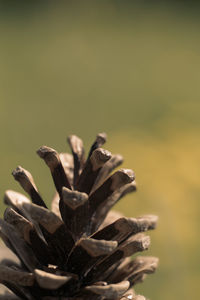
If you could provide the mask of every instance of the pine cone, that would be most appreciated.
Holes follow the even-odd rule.
[[[136,257],[132,261],[129,257],[137,252],[147,250],[151,239],[142,232],[156,228],[157,216],[148,215],[137,218],[127,218],[110,210],[117,201],[128,193],[136,190],[135,177],[132,170],[121,169],[110,175],[114,168],[120,165],[123,159],[120,155],[113,155],[108,151],[101,148],[106,139],[106,134],[99,134],[92,146],[87,159],[85,161],[83,143],[76,135],[69,136],[68,141],[73,154],[58,154],[54,149],[44,146],[37,151],[38,155],[44,160],[50,169],[57,192],[52,202],[51,210],[48,209],[37,189],[32,176],[29,172],[21,167],[17,167],[12,174],[32,200],[21,194],[10,190],[6,191],[4,201],[10,207],[5,210],[4,219],[0,219],[0,235],[7,247],[11,249],[19,259],[19,263],[7,259],[2,261],[0,265],[0,282],[6,286],[12,293],[4,295],[2,299],[22,299],[53,300],[57,299],[68,300],[82,300],[121,299],[144,300],[144,296],[136,295],[132,287],[137,283],[142,281],[146,275],[155,271],[158,261],[156,257]]]

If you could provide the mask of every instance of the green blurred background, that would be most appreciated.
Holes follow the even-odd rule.
[[[85,1],[0,1],[0,132],[1,140],[0,195],[2,200],[5,189],[22,191],[11,175],[11,171],[19,164],[31,171],[42,195],[49,202],[54,192],[54,188],[47,168],[35,152],[43,143],[60,151],[70,150],[66,144],[66,136],[75,133],[83,138],[87,150],[98,132],[107,131],[109,139],[106,148],[115,153],[120,152],[125,158],[124,167],[132,168],[137,174],[138,192],[125,198],[117,207],[128,216],[137,216],[147,213],[159,214],[160,219],[158,229],[151,234],[152,244],[149,254],[160,257],[160,267],[156,274],[148,277],[144,283],[137,286],[137,292],[145,295],[152,300],[184,300],[198,297],[200,274],[198,229],[200,225],[199,217],[200,173],[200,143],[199,139],[200,117],[200,90],[199,86],[200,74],[200,8],[196,1]],[[0,206],[2,212],[4,208],[2,201]]]

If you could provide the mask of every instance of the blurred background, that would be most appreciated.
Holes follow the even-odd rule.
[[[138,192],[126,197],[115,207],[128,216],[137,216],[148,213],[159,214],[159,225],[157,230],[151,234],[152,245],[148,254],[160,257],[160,266],[155,275],[149,276],[143,284],[137,286],[136,291],[153,300],[164,300],[191,299],[199,294],[200,265],[199,237],[200,159],[200,142],[199,138],[200,120],[200,36],[199,4],[194,1],[118,1],[87,1],[0,1],[0,134],[1,138],[0,175],[0,195],[2,200],[5,189],[22,190],[12,177],[11,172],[18,164],[32,172],[43,198],[49,203],[54,193],[54,189],[49,170],[35,152],[42,145],[47,145],[60,151],[69,151],[66,141],[66,136],[73,133],[83,138],[87,150],[94,139],[97,133],[105,131],[108,135],[107,149],[114,153],[122,153],[125,159],[124,166],[135,170],[138,186]],[[5,207],[1,199],[1,215]]]

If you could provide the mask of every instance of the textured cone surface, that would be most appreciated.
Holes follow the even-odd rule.
[[[146,300],[144,296],[136,295],[133,289],[134,285],[144,280],[147,274],[153,273],[157,269],[158,259],[154,257],[138,256],[131,261],[130,257],[134,254],[148,249],[151,240],[144,232],[156,228],[157,216],[147,215],[137,218],[127,218],[116,212],[110,210],[123,196],[136,190],[134,171],[127,169],[120,169],[112,174],[113,170],[121,164],[123,160],[122,155],[113,155],[108,151],[101,148],[106,141],[106,133],[99,133],[92,145],[88,155],[86,159],[82,139],[72,134],[68,139],[72,154],[65,153],[59,154],[56,150],[43,145],[37,152],[39,156],[49,167],[56,190],[50,210],[46,205],[41,196],[30,172],[21,167],[17,167],[12,174],[30,198],[22,194],[9,190],[5,192],[4,202],[9,206],[4,213],[4,218],[0,220],[0,236],[6,245],[19,259],[18,263],[11,260],[1,260],[0,265],[0,282],[8,288],[10,292],[1,296],[0,299],[49,300],[82,300],[86,299],[97,300],[109,299],[134,300]]]

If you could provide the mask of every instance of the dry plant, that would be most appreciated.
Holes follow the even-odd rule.
[[[6,259],[2,260],[0,266],[0,282],[6,286],[10,291],[0,299],[72,300],[84,299],[97,300],[107,299],[136,300],[142,300],[146,298],[136,294],[133,288],[136,283],[143,281],[146,275],[155,271],[159,260],[155,257],[137,256],[132,259],[130,257],[136,253],[147,250],[150,244],[150,238],[143,232],[156,228],[157,216],[147,215],[137,218],[130,218],[124,217],[119,213],[110,210],[123,196],[136,190],[134,171],[127,169],[120,169],[114,173],[112,171],[122,163],[123,159],[121,155],[113,155],[108,151],[101,148],[106,140],[106,135],[102,133],[97,135],[86,159],[82,140],[73,134],[68,139],[72,154],[64,153],[60,154],[51,148],[43,146],[36,152],[43,159],[50,169],[56,189],[56,193],[49,210],[38,191],[31,174],[20,166],[15,169],[12,174],[31,199],[19,193],[11,190],[6,191],[4,201],[10,207],[5,210],[4,219],[0,219],[0,235],[6,246],[12,250],[19,259],[19,263]]]

